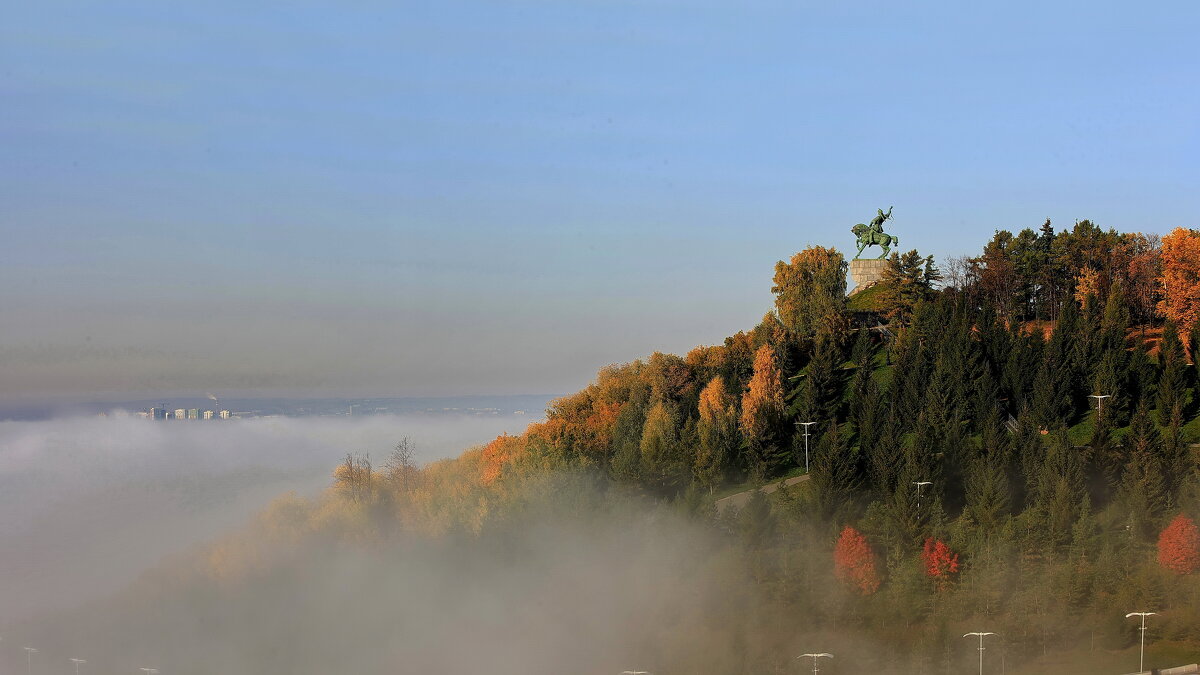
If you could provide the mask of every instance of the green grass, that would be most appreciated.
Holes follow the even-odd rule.
[[[1050,649],[1044,656],[1040,655],[1018,668],[1008,667],[1005,672],[1015,675],[1043,675],[1050,672],[1059,675],[1091,675],[1095,673],[1135,673],[1138,669],[1139,648],[1137,644],[1122,650],[1091,649],[1086,639],[1071,649]],[[1156,641],[1146,645],[1145,664],[1146,669],[1174,667],[1200,662],[1200,646],[1190,642]],[[1000,668],[988,668],[989,662],[984,669],[997,672]],[[990,649],[987,658],[994,658]]]
[[[882,311],[887,308],[882,306],[881,300],[883,285],[878,283],[866,289],[849,297],[844,308],[849,311]]]

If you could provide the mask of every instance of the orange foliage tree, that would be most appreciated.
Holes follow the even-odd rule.
[[[959,569],[958,554],[953,552],[941,539],[926,538],[922,555],[926,575],[935,579],[939,590],[945,589]]]
[[[1200,231],[1177,228],[1162,239],[1161,257],[1162,261],[1161,285],[1163,297],[1159,304],[1159,310],[1165,317],[1174,322],[1182,334],[1189,332],[1200,318]]]
[[[1190,574],[1200,567],[1200,533],[1192,520],[1181,512],[1162,532],[1158,541],[1158,561],[1161,566],[1179,574]]]
[[[505,433],[483,446],[480,464],[480,480],[485,485],[489,485],[495,482],[502,474],[505,467],[514,462],[525,452],[525,446],[520,437],[509,435]]]
[[[863,595],[870,595],[879,589],[880,582],[875,563],[875,556],[865,536],[852,527],[846,526],[843,530],[834,549],[835,576],[841,581],[853,587]]]
[[[776,364],[774,353],[770,346],[763,344],[755,354],[753,372],[748,389],[742,399],[741,428],[751,450],[751,461],[756,472],[765,472],[769,467],[771,447],[778,444],[777,436],[785,415],[784,398],[780,372]]]
[[[698,402],[699,420],[697,425],[698,445],[694,467],[694,474],[698,481],[711,489],[724,473],[732,461],[737,442],[737,414],[734,400],[728,395],[723,378],[718,375],[713,378],[700,393]]]

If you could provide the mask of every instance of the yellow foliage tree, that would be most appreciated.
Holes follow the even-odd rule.
[[[825,322],[839,315],[844,307],[846,291],[846,277],[848,266],[842,254],[835,249],[818,246],[812,246],[795,254],[789,263],[779,261],[776,265],[772,292],[776,294],[775,304],[779,319],[787,329],[803,335],[814,335]]]

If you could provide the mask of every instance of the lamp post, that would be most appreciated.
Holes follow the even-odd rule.
[[[74,663],[75,667],[75,671],[76,675],[79,675],[79,669],[81,664],[86,664],[87,662],[86,660],[75,658],[70,658],[69,660]]]
[[[31,673],[31,662],[32,654],[39,651],[35,648],[26,646],[24,649],[27,654],[27,675]]]
[[[814,674],[818,673],[818,659],[823,657],[832,658],[834,655],[830,653],[807,653],[796,657],[799,659],[807,657],[811,657],[813,660],[813,667],[812,671]]]
[[[159,673],[158,669],[152,668],[147,668],[143,667],[138,669],[143,672],[147,675],[156,675]]]
[[[922,490],[923,486],[932,485],[931,481],[914,481],[913,483],[917,488],[917,512],[919,517],[920,502],[921,498]]]
[[[797,426],[803,426],[804,428],[803,432],[805,441],[805,469],[806,475],[809,471],[809,427],[817,422],[796,422]]]
[[[1137,616],[1141,617],[1141,625],[1140,630],[1141,636],[1140,640],[1139,661],[1139,672],[1144,672],[1144,641],[1146,628],[1145,621],[1147,616],[1156,615],[1158,614],[1155,612],[1131,612],[1126,614],[1126,618]]]
[[[1109,394],[1107,395],[1088,395],[1089,398],[1095,398],[1097,401],[1097,418],[1102,417],[1102,403],[1103,399],[1111,397],[1113,395]]]
[[[985,648],[983,643],[984,636],[995,635],[993,632],[971,632],[963,635],[964,638],[971,636],[978,636],[979,640],[979,645],[978,649],[979,653],[979,674],[982,675],[983,671],[983,653]]]

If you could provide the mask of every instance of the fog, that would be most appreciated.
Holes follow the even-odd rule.
[[[396,673],[538,675],[632,671],[710,673],[739,672],[750,651],[761,654],[770,623],[753,599],[755,591],[735,564],[711,553],[719,545],[713,532],[698,529],[680,514],[630,498],[613,496],[583,475],[548,477],[522,515],[479,536],[403,537],[376,546],[324,540],[286,544],[253,529],[241,536],[254,541],[252,571],[214,577],[203,571],[205,560],[175,561],[140,578],[129,590],[80,610],[9,628],[13,635],[46,653],[45,673],[60,667],[71,655],[89,659],[88,673],[134,673],[147,666],[169,673]],[[24,668],[24,653],[9,648],[0,664]],[[785,665],[798,644],[774,645]],[[792,641],[801,635],[788,627]]]
[[[347,453],[368,453],[380,464],[399,440],[408,436],[416,447],[418,463],[459,454],[464,448],[487,441],[502,432],[519,432],[530,420],[515,416],[410,415],[343,418],[270,418],[216,422],[158,423],[136,418],[73,417],[33,422],[0,422],[0,562],[0,624],[53,610],[68,609],[118,590],[168,554],[182,551],[243,523],[275,496],[290,491],[311,495],[330,483],[331,472]]]

